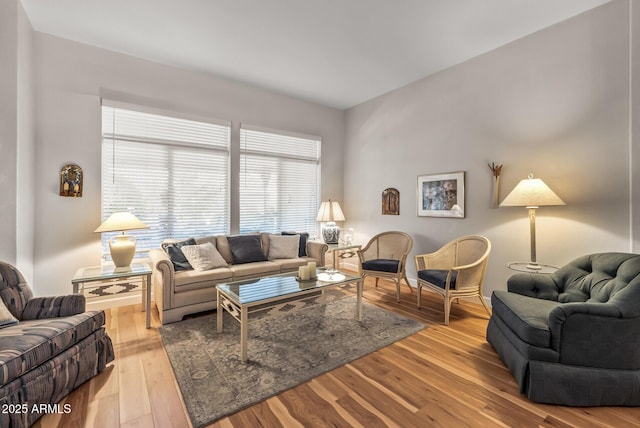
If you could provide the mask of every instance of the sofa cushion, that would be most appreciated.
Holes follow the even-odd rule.
[[[534,346],[548,348],[551,346],[551,337],[548,322],[550,312],[555,308],[562,304],[558,302],[524,296],[514,293],[510,293],[506,291],[498,290],[492,293],[491,299],[494,316],[498,316],[522,341]]]
[[[280,272],[280,267],[278,263],[269,261],[264,261],[262,262],[258,262],[232,265],[228,267],[233,273],[234,280],[241,279],[251,276],[255,277],[262,276],[272,275]]]
[[[168,255],[172,262],[174,266],[175,271],[187,270],[191,270],[192,268],[181,249],[183,246],[190,245],[196,245],[196,242],[194,238],[190,238],[183,241],[166,241],[161,244],[161,246]]]
[[[298,235],[287,236],[279,235],[270,235],[269,240],[268,260],[283,259],[293,259],[298,257],[298,252],[300,240]]]
[[[175,291],[178,292],[186,291],[188,289],[196,289],[206,287],[210,287],[216,283],[232,281],[233,279],[233,272],[227,267],[223,267],[221,268],[216,268],[204,271],[198,271],[194,270],[178,272],[175,276]]]
[[[233,264],[240,264],[264,261],[266,260],[261,244],[262,240],[260,235],[240,235],[238,236],[231,236],[227,238],[233,259]]]
[[[381,259],[372,259],[374,260],[369,260],[362,263],[362,269],[366,270],[382,272],[395,273],[399,272],[398,271],[399,260]]]
[[[423,280],[443,289],[445,289],[446,285],[446,281],[449,271],[450,270],[446,270],[429,269],[425,270],[418,271],[418,277]],[[450,284],[450,289],[456,289],[457,271],[453,271],[452,274]]]
[[[299,235],[299,244],[298,257],[304,257],[308,256],[306,247],[309,239],[309,233],[306,232],[300,233],[283,231],[281,234],[285,236],[295,235]]]
[[[199,245],[184,245],[181,249],[189,263],[195,271],[203,271],[215,268],[226,267],[227,263],[215,247],[210,241]]]
[[[315,259],[307,258],[296,258],[289,259],[276,259],[271,261],[279,266],[279,271],[283,272],[298,270],[296,269],[301,266],[305,266],[311,261],[315,261]]]
[[[41,320],[24,321],[19,324],[9,327],[0,330],[0,385],[4,385],[17,378],[62,352],[88,336],[105,323],[105,315],[103,311],[89,311],[74,316]]]
[[[17,324],[19,322],[8,309],[2,300],[0,298],[0,329],[13,325]]]

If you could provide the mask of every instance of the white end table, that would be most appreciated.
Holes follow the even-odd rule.
[[[340,268],[339,264],[339,260],[352,257],[357,254],[357,250],[361,250],[361,245],[357,244],[327,244],[328,248],[327,252],[332,252],[332,267],[335,271]]]
[[[151,285],[151,279],[152,269],[145,263],[134,263],[127,269],[116,268],[112,266],[104,267],[100,266],[84,267],[77,270],[71,281],[73,286],[73,294],[79,294],[81,290],[98,287],[94,284],[90,286],[86,285],[93,283],[105,283],[110,281],[137,278],[141,280],[143,288],[142,293],[142,310],[146,312],[146,329],[150,328]]]

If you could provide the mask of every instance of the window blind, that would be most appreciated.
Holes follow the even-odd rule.
[[[102,105],[102,221],[116,211],[131,211],[151,228],[132,232],[138,238],[137,251],[144,253],[152,248],[158,248],[164,239],[229,233],[229,160],[230,126],[113,107]],[[109,256],[108,241],[115,233],[102,233],[103,255]]]
[[[321,142],[319,137],[293,135],[278,131],[263,130],[242,125],[240,132],[240,192],[239,196],[240,218],[240,233],[259,231],[275,233],[283,230],[309,233],[314,237],[317,232],[317,224],[315,220],[319,206],[320,184],[320,162]]]

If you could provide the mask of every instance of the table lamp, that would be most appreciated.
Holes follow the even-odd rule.
[[[317,216],[316,221],[322,222],[326,222],[325,226],[322,227],[322,232],[323,240],[328,244],[335,244],[339,243],[340,229],[336,224],[335,221],[345,221],[345,218],[338,202],[334,202],[330,200],[327,202],[322,202]]]
[[[94,231],[96,233],[121,231],[122,235],[116,235],[109,240],[110,254],[117,271],[118,270],[125,270],[129,268],[135,253],[136,244],[137,240],[135,236],[125,234],[126,230],[145,229],[150,228],[131,213],[126,212],[116,212],[112,214]]]
[[[500,204],[499,207],[508,206],[523,206],[529,209],[530,229],[531,258],[529,263],[526,267],[532,270],[540,270],[541,266],[537,263],[536,256],[535,216],[535,210],[542,206],[553,206],[566,205],[564,201],[560,198],[540,179],[534,179],[533,174],[529,174],[527,179],[523,179],[519,183],[505,198]]]

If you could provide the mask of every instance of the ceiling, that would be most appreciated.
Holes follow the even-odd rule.
[[[605,3],[610,0],[271,0],[21,0],[33,27],[37,31],[170,65],[232,79],[336,108],[348,108],[488,51]]]

